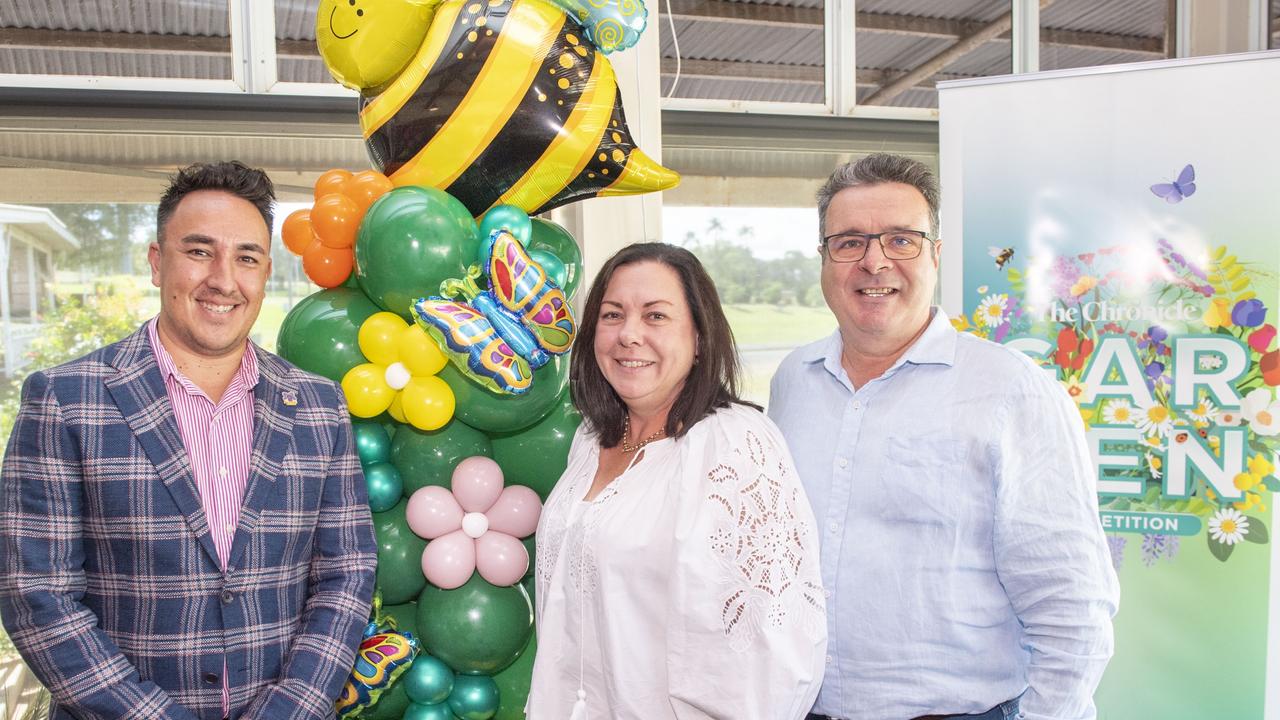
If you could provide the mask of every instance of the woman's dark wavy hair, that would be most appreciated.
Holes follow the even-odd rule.
[[[595,359],[594,340],[605,292],[614,273],[621,267],[644,262],[660,263],[674,271],[679,278],[699,339],[699,351],[681,392],[668,415],[664,431],[668,437],[680,437],[701,419],[732,403],[745,403],[738,396],[740,371],[736,346],[731,329],[722,309],[715,285],[697,258],[686,249],[663,243],[649,242],[626,246],[606,262],[591,286],[573,347],[570,390],[574,405],[597,434],[602,447],[614,447],[622,440],[625,405],[604,376]]]

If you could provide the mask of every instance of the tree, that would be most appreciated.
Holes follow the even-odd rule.
[[[69,269],[82,268],[96,274],[132,274],[146,272],[146,247],[155,236],[155,204],[112,203],[108,204],[54,204],[47,206],[68,228],[81,244],[79,249],[69,254],[63,264]]]

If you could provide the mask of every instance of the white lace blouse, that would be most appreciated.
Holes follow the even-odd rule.
[[[566,470],[544,506],[537,534],[535,597],[538,643],[527,710],[529,720],[569,720],[580,689],[585,691],[587,715],[591,720],[715,718],[784,720],[804,718],[815,699],[823,676],[826,642],[825,613],[814,518],[781,435],[764,413],[736,404],[698,422],[683,438],[656,441],[643,448],[643,456],[590,502],[583,501],[597,470],[599,446],[595,435],[581,427],[575,436]]]

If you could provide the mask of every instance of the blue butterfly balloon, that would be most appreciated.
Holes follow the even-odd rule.
[[[476,282],[483,272],[476,266],[470,267],[467,278],[447,280],[441,286],[441,296],[420,299],[413,305],[413,313],[419,325],[432,336],[460,370],[494,392],[520,395],[530,389],[533,371],[547,363],[553,355],[569,352],[576,330],[575,320],[563,292],[509,231],[501,229],[493,231],[486,270],[490,288],[482,291]]]
[[[1176,204],[1195,193],[1196,189],[1194,167],[1188,163],[1179,174],[1176,181],[1169,183],[1160,183],[1150,186],[1150,191],[1170,204]]]

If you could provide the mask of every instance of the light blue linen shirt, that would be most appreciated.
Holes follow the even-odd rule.
[[[1096,716],[1092,696],[1113,650],[1112,619],[1118,606],[1118,586],[1099,519],[1093,472],[1079,412],[1060,384],[1021,353],[953,329],[943,310],[935,308],[928,329],[887,372],[855,389],[841,364],[841,332],[793,351],[783,362],[772,382],[769,413],[785,435],[820,526],[822,582],[827,591],[829,645],[825,680],[813,712],[844,718],[902,720],[930,714],[978,713],[1022,694],[1022,717],[1037,720],[1085,720]]]

